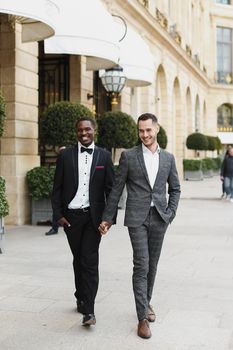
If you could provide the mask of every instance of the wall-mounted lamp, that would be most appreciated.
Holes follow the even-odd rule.
[[[105,89],[108,93],[111,98],[111,104],[115,105],[118,104],[117,98],[124,87],[127,79],[123,72],[123,70],[120,66],[116,66],[114,67],[106,70],[104,74],[101,76],[101,80],[103,85]]]

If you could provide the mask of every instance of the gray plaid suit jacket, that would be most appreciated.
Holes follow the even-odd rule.
[[[124,225],[130,227],[137,227],[142,225],[145,221],[149,212],[152,200],[157,210],[164,222],[171,223],[176,214],[176,212],[180,196],[180,186],[174,156],[161,148],[159,155],[159,167],[156,179],[153,188],[151,188],[144,160],[142,149],[142,145],[138,145],[131,149],[122,152],[113,188],[108,198],[102,218],[103,221],[114,222],[120,197],[125,185],[127,186],[127,198]]]

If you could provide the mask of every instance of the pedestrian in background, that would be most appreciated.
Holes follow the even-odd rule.
[[[233,147],[231,146],[228,150],[228,156],[225,156],[225,157],[222,164],[221,171],[221,175],[220,177],[224,184],[224,189],[227,195],[227,197],[232,203],[233,201]]]
[[[222,182],[222,193],[221,198],[224,199],[222,198],[227,198],[226,189],[225,191],[224,181],[222,177],[220,177],[220,178]],[[228,151],[230,150],[227,149],[224,156],[224,160],[228,155]]]

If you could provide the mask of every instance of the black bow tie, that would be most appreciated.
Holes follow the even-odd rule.
[[[81,153],[86,152],[90,154],[92,154],[93,150],[92,148],[88,148],[81,146]]]

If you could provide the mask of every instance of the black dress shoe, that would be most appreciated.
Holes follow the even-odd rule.
[[[85,313],[84,310],[84,302],[82,301],[77,300],[76,302],[77,306],[77,312],[84,314]]]
[[[96,319],[94,314],[85,314],[83,318],[83,320],[82,325],[85,326],[95,325],[96,323]]]
[[[46,231],[45,235],[51,235],[56,234],[59,232],[57,231],[52,228],[47,232]]]

